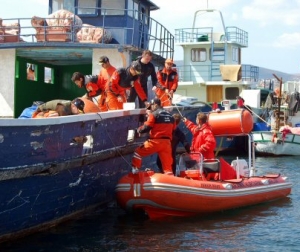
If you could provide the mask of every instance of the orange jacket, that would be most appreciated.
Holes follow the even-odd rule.
[[[87,96],[90,97],[94,97],[100,95],[102,91],[98,84],[98,76],[94,75],[85,75],[84,86],[87,91]]]
[[[54,117],[58,117],[59,115],[57,111],[51,110],[47,110],[49,111],[35,111],[32,116],[32,118],[39,118]]]
[[[147,101],[147,96],[144,91],[139,81],[139,77],[136,75],[137,76],[132,76],[129,70],[130,66],[126,69],[124,68],[120,68],[115,71],[106,87],[106,92],[110,92],[116,96],[116,97],[121,96],[126,96],[126,92],[127,88],[128,90],[132,87],[134,87],[138,95],[142,101]]]
[[[104,68],[101,69],[98,77],[98,81],[97,83],[99,88],[103,91],[104,91],[106,86],[114,72],[115,72],[116,68],[112,66],[110,66],[110,67],[106,69]]]
[[[216,141],[214,136],[209,125],[205,123],[200,127],[192,122],[188,120],[185,123],[185,124],[189,130],[190,130],[193,135],[193,137],[191,145],[191,151],[194,152],[199,152],[203,154],[204,159],[211,159],[215,158],[214,154],[214,150],[216,147]]]
[[[168,89],[169,91],[173,90],[173,92],[175,92],[178,86],[178,75],[176,71],[176,70],[167,71],[166,68],[162,68],[164,69],[158,71],[157,74],[158,84],[157,82],[157,87],[163,90]]]
[[[161,108],[159,108],[149,114],[146,122],[142,126],[138,128],[137,132],[139,133],[143,133],[150,132],[149,136],[151,140],[152,139],[168,139],[172,140],[173,130],[175,130],[176,126],[174,119],[170,113],[165,110]]]
[[[100,108],[92,101],[86,98],[81,97],[80,99],[85,103],[84,108],[84,113],[94,113],[101,112]]]

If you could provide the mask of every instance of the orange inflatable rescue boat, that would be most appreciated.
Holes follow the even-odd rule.
[[[237,176],[236,172],[232,173],[233,167],[221,158],[220,167],[220,172],[208,181],[204,166],[203,172],[199,169],[189,168],[181,172],[179,176],[172,176],[150,171],[142,171],[137,174],[129,174],[121,178],[116,188],[116,195],[118,204],[124,209],[129,212],[137,210],[142,210],[148,215],[150,219],[160,218],[168,216],[191,216],[204,214],[208,214],[234,208],[242,207],[283,198],[290,194],[292,184],[279,174],[269,174],[258,176]]]
[[[254,167],[254,144],[250,133],[253,125],[251,114],[245,110],[235,110],[231,111],[213,112],[209,114],[209,122],[215,134],[222,135],[238,136],[243,135],[248,136],[248,146],[251,146],[248,151],[248,160],[236,158],[229,163],[222,158],[204,161],[200,153],[183,154],[180,158],[176,176],[157,173],[151,170],[141,171],[137,174],[130,173],[126,176],[122,177],[116,187],[116,198],[119,205],[127,211],[142,210],[146,212],[150,218],[158,218],[168,216],[189,216],[205,214],[241,207],[247,206],[283,198],[291,193],[292,184],[288,182],[287,178],[278,174],[256,174],[259,167]]]

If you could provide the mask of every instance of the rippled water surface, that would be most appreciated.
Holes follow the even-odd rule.
[[[75,251],[85,252],[94,251],[300,251],[300,184],[300,157],[265,158],[256,157],[256,165],[260,173],[270,172],[284,174],[293,183],[292,194],[288,197],[282,200],[234,210],[224,212],[204,217],[190,218],[178,218],[156,221],[149,220],[143,215],[134,216],[128,215],[117,207],[113,206],[92,215],[85,216],[81,219],[65,223],[53,229],[21,239],[9,244],[0,244],[0,251],[57,251]]]

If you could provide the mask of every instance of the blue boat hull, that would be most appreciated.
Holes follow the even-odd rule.
[[[29,233],[58,223],[92,207],[105,204],[114,198],[114,187],[121,176],[127,173],[131,169],[130,160],[132,154],[138,143],[127,143],[128,130],[138,127],[143,114],[140,110],[130,111],[126,111],[97,114],[64,117],[42,120],[10,119],[0,120],[0,152],[1,156],[0,171],[0,190],[5,193],[0,194],[0,241]],[[89,144],[79,141],[83,137],[89,138]]]
[[[131,111],[119,111],[104,113],[36,120],[28,119],[13,119],[9,122],[0,120],[0,151],[2,159],[0,165],[0,190],[5,193],[0,194],[0,242],[28,234],[43,229],[48,228],[92,208],[105,205],[113,200],[115,195],[115,187],[119,179],[131,170],[131,158],[135,148],[143,142],[146,138],[138,138],[133,141],[128,141],[128,131],[134,129],[141,125],[144,119],[145,110],[133,110]],[[170,108],[171,113],[180,113],[192,120],[201,109],[195,107],[183,108]],[[156,167],[156,155],[143,159],[143,167]],[[85,137],[89,138],[89,143],[79,142],[77,137]]]
[[[129,166],[131,155],[127,155],[101,161],[97,163],[74,167],[54,168],[50,172],[33,175],[24,178],[1,181],[0,186],[0,190],[3,192],[0,197],[0,238],[4,240],[26,234],[46,228],[73,217],[91,208],[108,203],[114,199],[114,188],[120,178],[129,172]]]

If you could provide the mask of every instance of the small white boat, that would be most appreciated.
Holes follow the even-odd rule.
[[[300,83],[295,83],[288,82],[284,83],[280,83],[280,101],[279,102],[280,106],[276,103],[269,112],[270,116],[268,122],[270,126],[270,130],[257,130],[253,131],[253,136],[255,144],[255,150],[258,155],[262,155],[267,156],[271,155],[274,156],[296,156],[300,155],[300,112],[298,111],[300,104],[299,95],[299,91]],[[282,104],[281,100],[283,95],[281,93],[285,91],[285,95],[287,98],[287,103]]]

